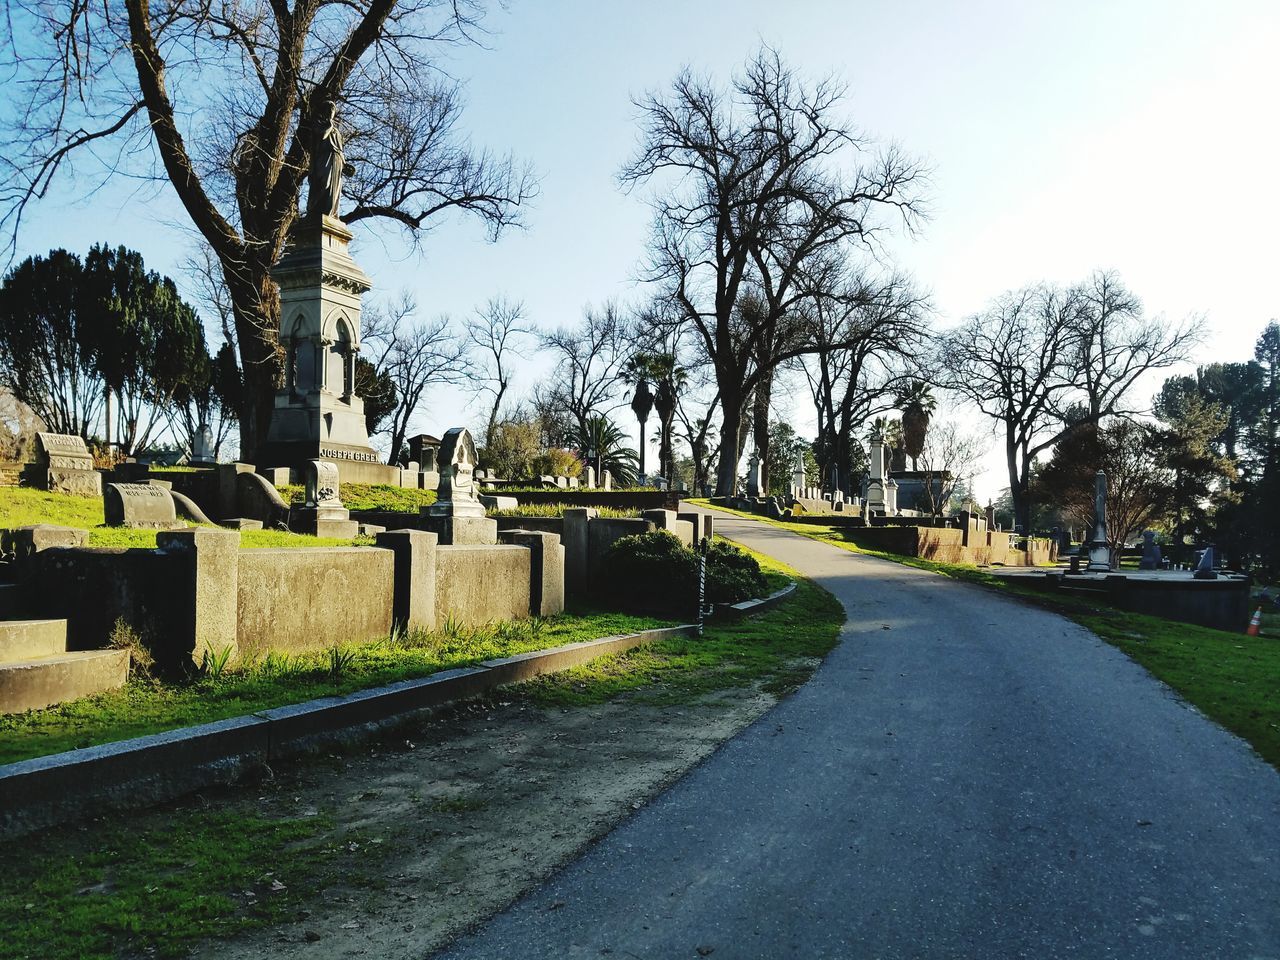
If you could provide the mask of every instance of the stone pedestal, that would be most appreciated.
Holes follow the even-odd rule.
[[[349,511],[343,506],[338,493],[339,485],[339,471],[337,465],[323,460],[311,460],[304,465],[305,487],[305,506],[290,510],[290,523],[295,532],[323,537],[350,538],[357,535],[359,524],[350,519]]]
[[[352,235],[341,221],[327,216],[309,216],[294,226],[287,250],[271,273],[281,289],[279,341],[286,357],[284,386],[276,395],[268,436],[256,455],[258,467],[299,467],[309,460],[320,459],[336,463],[345,482],[400,484],[399,468],[384,464],[369,443],[362,400],[355,394],[355,367],[361,344],[361,296],[372,287],[369,279],[350,257],[348,247]]]
[[[424,507],[424,514],[421,519],[421,529],[436,534],[441,545],[490,545],[498,543],[498,521],[484,517],[446,516],[436,516],[426,515]]]
[[[437,534],[439,545],[493,545],[497,543],[497,521],[487,519],[483,505],[478,501],[474,477],[477,460],[475,446],[470,434],[465,428],[452,428],[444,435],[439,452],[441,474],[437,502],[421,509],[421,529]]]

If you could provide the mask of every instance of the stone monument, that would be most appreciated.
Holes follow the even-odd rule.
[[[1214,580],[1218,579],[1218,575],[1214,567],[1214,556],[1215,548],[1211,545],[1207,545],[1202,552],[1198,566],[1193,575],[1193,579],[1202,580]]]
[[[169,490],[159,485],[148,483],[108,483],[105,488],[103,499],[105,526],[163,530],[185,528],[186,524],[178,520],[174,500]]]
[[[798,451],[792,473],[792,488],[793,497],[799,498],[804,496],[804,490],[806,483],[806,472],[803,451]]]
[[[340,499],[340,473],[336,464],[318,459],[308,461],[303,465],[305,498],[304,506],[290,510],[290,525],[297,532],[324,537],[349,538],[357,535],[359,523],[350,519],[350,514]]]
[[[336,464],[344,482],[400,484],[399,469],[385,464],[369,443],[363,402],[355,391],[356,362],[361,346],[361,297],[372,285],[347,250],[353,235],[337,216],[343,174],[350,170],[344,159],[333,105],[325,104],[314,127],[306,213],[292,229],[285,252],[271,272],[280,289],[280,326],[277,337],[285,359],[284,381],[276,396],[267,436],[257,453],[257,467],[300,467],[316,458]]]
[[[216,457],[214,456],[212,432],[208,423],[201,422],[196,433],[192,438],[189,462],[194,465],[210,465],[216,463]]]
[[[77,435],[37,432],[36,437],[35,460],[23,466],[19,481],[26,486],[49,491],[84,496],[102,496],[102,476],[94,467],[93,459],[83,438]]]
[[[1111,572],[1111,553],[1106,526],[1106,474],[1101,470],[1096,473],[1095,486],[1095,525],[1092,539],[1088,545],[1088,558],[1087,572]]]
[[[497,544],[497,521],[487,518],[475,490],[474,472],[477,462],[477,453],[468,429],[456,427],[449,430],[442,439],[439,454],[440,478],[436,502],[421,509],[423,529],[436,533],[439,545]]]
[[[753,453],[749,459],[746,489],[746,497],[755,499],[762,495],[761,475],[762,469],[758,453]]]
[[[1143,554],[1139,564],[1139,569],[1148,570],[1159,570],[1162,566],[1162,557],[1159,545],[1155,541],[1156,536],[1155,531],[1149,529],[1142,532],[1143,544]]]
[[[873,430],[870,441],[868,480],[866,485],[865,506],[864,515],[869,516],[874,514],[892,516],[897,515],[897,484],[888,477],[884,438],[880,431]]]

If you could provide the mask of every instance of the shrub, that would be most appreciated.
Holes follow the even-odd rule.
[[[732,603],[751,598],[764,596],[767,590],[767,584],[758,562],[753,556],[724,541],[713,541],[707,556],[706,593],[710,603]]]
[[[697,556],[670,531],[658,530],[619,539],[603,558],[600,580],[603,596],[625,609],[668,610],[687,615],[694,609],[697,589]],[[706,574],[706,595],[708,602],[721,603],[735,602],[765,594],[766,583],[757,560],[730,544],[716,541],[708,552]]]

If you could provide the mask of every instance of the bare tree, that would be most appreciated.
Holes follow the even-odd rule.
[[[632,339],[629,328],[616,303],[608,302],[600,309],[586,308],[581,323],[563,327],[541,336],[542,347],[554,353],[556,365],[553,383],[542,400],[545,404],[567,411],[580,435],[588,433],[588,420],[593,414],[606,415],[621,404],[616,393],[624,378],[625,366],[631,354]]]
[[[1193,320],[1174,325],[1141,316],[1141,309],[1112,274],[1095,274],[1088,282],[1065,290],[1046,283],[998,298],[987,310],[969,320],[946,338],[940,358],[947,370],[947,386],[966,398],[1002,427],[1015,522],[1024,532],[1030,529],[1031,468],[1037,456],[1074,430],[1095,429],[1102,417],[1127,414],[1124,403],[1131,389],[1144,373],[1170,366],[1184,359],[1201,335],[1201,325]]]
[[[125,0],[121,5],[3,0],[7,26],[24,41],[8,43],[4,66],[10,88],[23,90],[22,104],[5,117],[6,149],[0,157],[0,219],[14,244],[25,210],[67,172],[97,183],[127,176],[171,185],[195,229],[211,247],[222,271],[232,305],[244,387],[240,412],[243,455],[250,456],[266,432],[282,367],[277,341],[279,301],[270,273],[299,214],[299,192],[308,168],[312,131],[330,104],[340,103],[349,160],[356,166],[344,185],[344,221],[377,220],[400,227],[416,242],[444,210],[463,210],[480,216],[495,237],[537,190],[529,169],[470,147],[455,129],[462,108],[459,86],[436,69],[432,51],[474,38],[480,15],[477,0],[301,0],[293,4]]]
[[[386,372],[394,385],[396,403],[390,414],[388,462],[394,464],[400,461],[411,421],[421,408],[428,388],[434,385],[463,383],[470,375],[468,344],[463,336],[456,334],[451,320],[446,314],[429,321],[415,319],[416,306],[410,294],[404,293],[387,305],[368,311],[364,337],[368,359],[377,370]]]
[[[727,95],[686,69],[678,75],[668,96],[650,95],[637,103],[644,117],[640,151],[620,175],[627,188],[661,180],[654,202],[654,223],[647,278],[660,284],[674,308],[698,335],[716,374],[722,419],[717,494],[733,489],[742,440],[742,423],[749,399],[779,365],[814,349],[805,332],[806,272],[816,262],[848,256],[857,248],[875,251],[883,212],[895,213],[910,227],[920,213],[915,193],[922,169],[892,147],[867,157],[868,143],[835,116],[844,90],[830,79],[810,86],[799,81],[776,52],[765,47],[750,58]]]
[[[502,413],[502,405],[511,384],[513,358],[529,340],[534,332],[525,317],[523,303],[502,297],[494,297],[482,308],[477,309],[466,327],[466,335],[475,349],[476,356],[473,368],[473,388],[478,396],[489,396],[491,401],[485,434],[485,447],[492,445],[494,431]]]
[[[967,430],[955,419],[932,421],[919,461],[925,475],[919,508],[936,517],[941,517],[954,497],[960,484],[974,473],[990,446],[990,434]]]

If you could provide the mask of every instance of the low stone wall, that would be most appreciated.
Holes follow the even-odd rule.
[[[294,652],[324,649],[340,644],[365,642],[390,635],[392,625],[394,556],[390,550],[350,547],[346,548],[257,549],[240,551],[238,572],[236,640],[241,656],[253,656],[270,650]]]
[[[843,534],[848,540],[866,548],[945,563],[983,565],[1029,566],[1054,563],[1057,552],[1049,541],[1033,541],[1031,552],[1009,547],[1010,539],[1008,533],[969,531],[969,545],[965,545],[965,529],[924,526],[898,526],[851,527]]]
[[[682,491],[645,490],[629,491],[575,490],[555,488],[534,491],[524,490],[508,493],[504,488],[499,487],[483,492],[513,496],[522,504],[563,504],[576,507],[607,507],[619,509],[658,509],[675,506],[681,499],[690,495]]]
[[[468,626],[526,617],[530,614],[531,551],[527,547],[515,545],[470,545],[466,546],[441,546],[436,548],[436,625],[441,625],[449,618]]]

